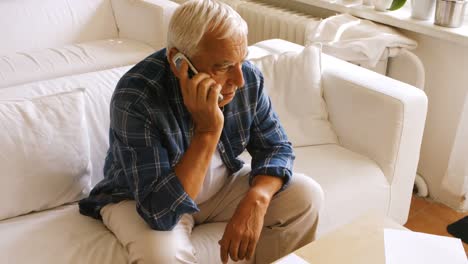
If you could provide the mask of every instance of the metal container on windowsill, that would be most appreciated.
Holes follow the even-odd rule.
[[[436,5],[435,19],[434,23],[441,26],[454,28],[462,26],[465,13],[465,9],[468,1],[462,0],[437,0]]]

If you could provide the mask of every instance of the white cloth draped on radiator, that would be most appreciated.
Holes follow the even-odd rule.
[[[323,52],[328,54],[350,62],[361,61],[368,61],[368,64],[373,67],[377,65],[378,61],[390,57],[397,56],[402,49],[413,49],[417,47],[417,42],[406,37],[396,30],[390,27],[374,23],[370,21],[357,18],[348,14],[342,14],[323,19],[312,34],[308,34],[305,42],[306,46],[315,43],[321,43],[323,46]]]

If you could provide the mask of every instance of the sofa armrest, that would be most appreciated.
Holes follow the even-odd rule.
[[[379,165],[391,186],[391,202],[387,213],[400,223],[406,222],[410,203],[412,190],[416,172],[427,110],[427,97],[423,91],[412,86],[365,69],[327,55],[323,54],[322,63],[324,96],[329,113],[329,118],[342,146],[355,152],[370,158]]]
[[[119,32],[119,38],[123,38],[137,40],[147,44],[157,49],[160,49],[166,46],[167,32],[170,19],[178,4],[168,0],[112,0],[113,8],[116,22]]]

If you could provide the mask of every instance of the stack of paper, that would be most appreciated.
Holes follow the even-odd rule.
[[[385,252],[386,264],[403,264],[407,263],[416,264],[468,264],[467,256],[466,255],[460,239],[415,232],[391,229],[384,229]]]

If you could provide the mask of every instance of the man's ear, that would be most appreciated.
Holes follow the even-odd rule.
[[[179,77],[178,75],[178,71],[175,66],[174,62],[172,61],[175,55],[179,52],[177,48],[176,50],[174,47],[167,51],[167,58],[171,69],[175,76]]]

